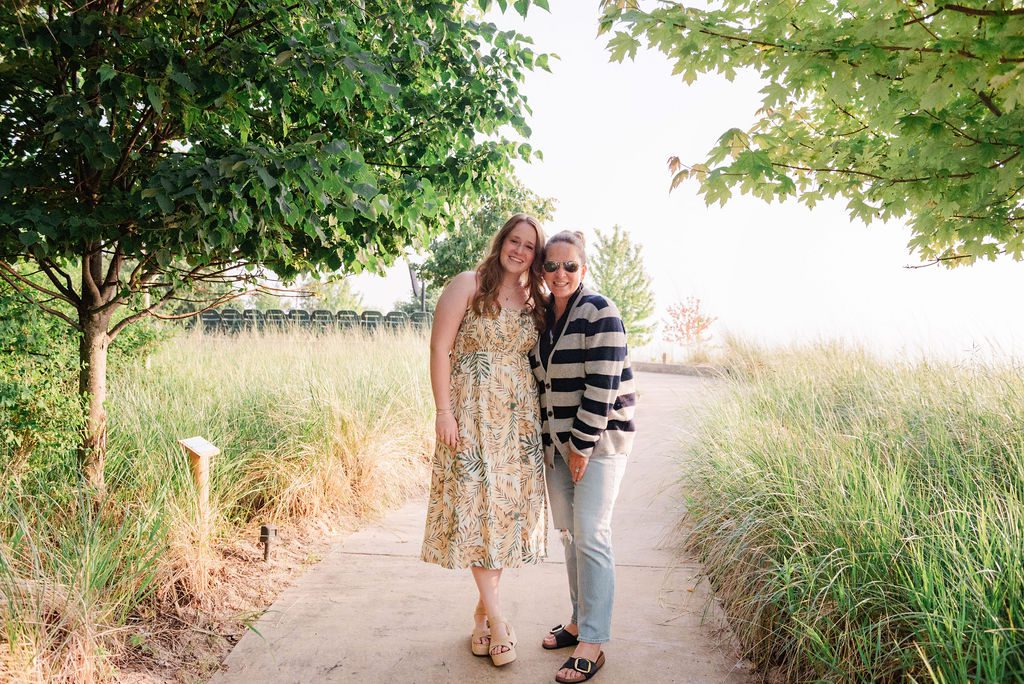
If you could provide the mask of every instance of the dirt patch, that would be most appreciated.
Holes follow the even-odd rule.
[[[176,682],[192,684],[208,680],[219,668],[220,664],[248,629],[276,599],[281,592],[293,584],[310,567],[321,561],[333,545],[367,521],[345,518],[331,527],[321,523],[279,525],[272,560],[264,563],[258,525],[243,530],[244,540],[218,545],[219,562],[202,605],[167,604],[156,607],[152,614],[134,618],[127,623],[126,651],[114,661],[118,669],[117,681],[129,684],[150,684]]]

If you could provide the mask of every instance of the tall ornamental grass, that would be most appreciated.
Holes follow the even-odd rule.
[[[1024,372],[1014,367],[984,368],[925,363],[884,364],[863,353],[832,345],[808,350],[772,354],[748,348],[735,352],[733,377],[722,401],[707,415],[698,438],[687,495],[693,525],[688,546],[698,554],[747,654],[762,670],[795,681],[885,682],[1024,682]]]
[[[412,492],[427,485],[432,404],[428,376],[428,345],[424,336],[412,332],[320,335],[291,332],[231,337],[184,333],[162,345],[145,365],[141,360],[115,369],[109,390],[110,436],[106,497],[98,502],[79,487],[74,451],[56,451],[7,465],[0,515],[0,681],[51,682],[116,681],[116,659],[129,646],[133,625],[181,604],[201,608],[210,601],[222,556],[217,543],[256,523],[372,516],[399,504]],[[188,463],[176,440],[200,434],[222,450],[212,463],[210,523],[200,525]]]

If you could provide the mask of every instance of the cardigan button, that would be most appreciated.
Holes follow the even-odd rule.
[[[549,410],[548,413],[548,417],[553,417],[553,411]]]
[[[545,385],[546,389],[550,390],[551,388],[551,384],[550,382],[546,382]]]

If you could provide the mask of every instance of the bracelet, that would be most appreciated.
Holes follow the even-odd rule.
[[[443,409],[445,410],[435,408],[435,411],[437,415],[442,415],[449,414],[453,413],[451,409]]]

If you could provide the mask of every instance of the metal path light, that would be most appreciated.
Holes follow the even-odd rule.
[[[268,524],[261,526],[260,541],[264,546],[264,561],[269,562],[272,555],[272,545],[277,536],[277,528],[273,525]]]

